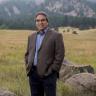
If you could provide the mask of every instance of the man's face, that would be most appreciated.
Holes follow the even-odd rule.
[[[47,21],[45,16],[43,15],[38,15],[36,18],[36,26],[39,31],[40,31],[44,29],[48,26],[48,21]]]

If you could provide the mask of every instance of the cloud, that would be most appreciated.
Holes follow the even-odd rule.
[[[4,0],[0,0],[0,2],[6,1]]]
[[[0,3],[5,2],[10,0],[0,0]]]
[[[1,3],[3,0],[0,0]]]

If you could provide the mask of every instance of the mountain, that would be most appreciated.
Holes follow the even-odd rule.
[[[49,0],[52,2],[47,2],[44,7],[48,10],[52,12],[58,13],[63,15],[76,16],[82,17],[80,16],[87,17],[95,17],[96,15],[96,11],[95,13],[96,10],[93,10],[90,6],[90,2],[82,0],[51,0],[53,1]],[[92,2],[91,3],[92,5]]]
[[[0,0],[0,28],[6,27],[7,28],[34,28],[34,15],[37,11],[41,11],[41,10],[46,12],[47,14],[48,12],[49,20],[50,22],[51,20],[51,25],[56,27],[57,26],[65,26],[69,25],[77,27],[79,26],[83,26],[84,28],[85,24],[88,28],[90,25],[94,26],[96,17],[96,3],[90,0]],[[93,18],[91,21],[90,18]],[[55,20],[55,24],[54,22]]]
[[[0,18],[9,17],[9,18],[12,17],[10,18],[15,17],[15,18],[18,17],[22,17],[23,15],[23,18],[26,14],[28,16],[34,14],[34,12],[38,11],[39,10],[45,10],[50,13],[56,13],[61,15],[76,16],[83,17],[81,16],[86,17],[96,17],[96,6],[95,8],[96,2],[95,4],[92,2],[85,0],[45,0],[47,1],[41,0],[42,1],[38,0],[0,0],[1,1],[0,6]]]
[[[35,10],[33,9],[35,9],[35,4],[36,6],[35,2],[34,2],[30,0],[28,0],[28,2],[22,0],[18,0],[10,1],[12,0],[8,0],[5,2],[0,3],[0,17],[3,18],[1,17],[5,18],[3,17],[7,18],[5,17],[10,18],[14,17],[12,18],[21,16],[25,15],[23,16],[31,14],[31,9]],[[32,3],[32,7],[31,4],[30,3]]]
[[[96,2],[96,0],[86,0],[92,2]]]

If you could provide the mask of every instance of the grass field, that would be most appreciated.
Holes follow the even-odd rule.
[[[88,64],[92,65],[96,70],[96,58],[95,60],[96,56],[96,30],[94,29],[95,30],[90,29],[90,30],[79,31],[79,34],[75,35],[77,34],[72,34],[64,33],[64,38],[66,53],[66,58],[74,63],[79,64]]]
[[[0,30],[0,88],[7,89],[13,92],[18,96],[29,96],[29,90],[28,79],[26,75],[25,67],[24,62],[24,54],[26,49],[27,39],[28,35],[31,34],[32,31],[26,30]],[[76,35],[76,34],[63,33],[64,37],[64,41],[65,45],[66,54],[65,58],[72,62],[76,64],[89,64],[93,66],[96,71],[96,30],[91,29],[89,30],[79,31],[79,34]],[[61,88],[58,82],[58,91]]]

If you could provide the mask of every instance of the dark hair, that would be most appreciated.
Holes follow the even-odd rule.
[[[42,15],[46,17],[47,23],[48,21],[48,17],[46,13],[42,11],[38,12],[37,12],[35,16],[35,19],[38,15]]]

